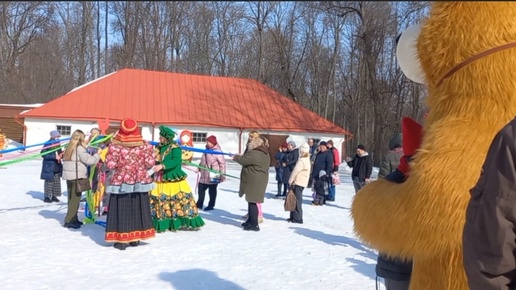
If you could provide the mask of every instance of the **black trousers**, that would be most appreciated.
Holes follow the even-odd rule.
[[[303,220],[303,213],[302,206],[303,198],[302,193],[304,189],[304,187],[294,185],[293,189],[295,197],[296,197],[296,206],[295,210],[290,212],[290,219],[297,222],[302,222]]]
[[[258,226],[258,212],[259,214],[258,208],[256,203],[248,203],[248,218],[246,222],[250,224],[252,226]]]
[[[215,205],[217,194],[217,188],[218,184],[209,184],[199,183],[198,186],[198,193],[197,208],[201,209],[203,208],[206,191],[208,188],[209,198],[209,202],[207,207],[211,207],[211,208],[215,207]]]

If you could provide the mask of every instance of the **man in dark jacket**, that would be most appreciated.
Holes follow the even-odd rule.
[[[59,147],[59,140],[62,134],[55,130],[50,132],[50,138],[44,145],[41,151],[43,159],[42,169],[40,178],[44,180],[44,203],[59,202],[61,201],[56,197],[61,196],[61,182],[60,178],[62,174],[62,162],[61,164],[62,151],[61,149],[55,150],[56,147]],[[53,151],[49,153],[49,151]]]
[[[465,224],[463,232],[463,261],[469,288],[473,290],[504,290],[515,289],[516,281],[516,205],[515,201],[516,195],[516,118],[509,122],[495,137],[491,144],[484,162],[479,179],[471,191],[471,198],[467,207]]]
[[[353,158],[347,157],[346,160],[349,167],[352,168],[352,173],[351,175],[354,187],[355,187],[355,192],[358,192],[369,180],[372,173],[372,160],[368,153],[365,149],[364,145],[361,144],[357,146],[356,151],[357,154]]]
[[[313,166],[315,159],[315,158],[317,151],[317,147],[318,147],[315,143],[313,138],[309,138],[307,142],[310,148],[309,150],[311,165],[312,165],[310,175],[309,182],[307,188],[311,188],[312,186],[313,179],[311,177],[313,173]]]
[[[331,174],[333,171],[334,164],[333,161],[333,154],[328,149],[327,142],[323,141],[319,143],[319,151],[316,156],[315,159],[312,170],[312,174],[311,178],[312,178],[314,184],[319,178],[319,173],[321,170],[327,172],[327,178],[331,180]]]
[[[283,158],[281,165],[283,168],[282,181],[284,185],[283,192],[281,196],[286,197],[288,190],[288,181],[293,170],[299,158],[299,151],[297,147],[296,149],[296,145],[295,142],[291,141],[287,143],[287,150]]]

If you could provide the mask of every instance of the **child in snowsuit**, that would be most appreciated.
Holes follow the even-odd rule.
[[[319,177],[315,182],[314,186],[313,186],[315,193],[314,201],[312,201],[312,205],[321,205],[325,204],[325,196],[328,191],[328,184],[327,175],[326,171],[322,170],[319,173]]]

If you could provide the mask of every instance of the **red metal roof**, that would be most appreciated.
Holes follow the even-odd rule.
[[[142,123],[152,123],[156,124],[235,128],[299,132],[316,132],[348,135],[347,131],[255,80],[247,79],[161,72],[135,69],[122,69],[79,87],[64,95],[21,115],[23,117],[32,117],[94,121],[106,118],[119,121],[126,117],[131,117]]]

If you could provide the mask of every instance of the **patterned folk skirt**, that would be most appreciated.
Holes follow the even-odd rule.
[[[173,182],[156,182],[156,186],[151,192],[150,199],[151,207],[151,211],[154,227],[157,232],[163,232],[167,230],[175,231],[181,229],[197,229],[201,227],[205,224],[198,212],[195,200],[189,185],[186,179]]]
[[[106,222],[106,229],[105,238],[106,242],[110,242],[127,243],[152,238],[155,236],[155,230],[153,226],[150,208],[149,194],[146,192],[135,192],[137,193],[114,194],[110,194],[109,207]]]

